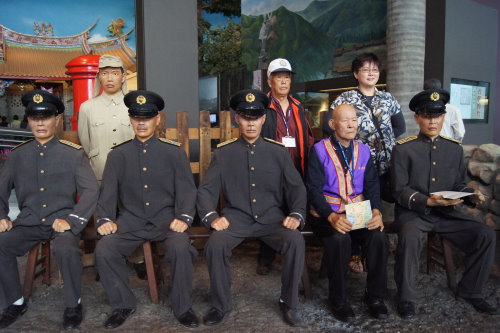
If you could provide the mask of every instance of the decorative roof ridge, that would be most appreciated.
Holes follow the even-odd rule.
[[[111,39],[102,40],[100,41],[88,42],[89,45],[95,46],[95,44],[106,43],[117,41],[117,40],[122,39],[130,34],[135,28],[135,26],[134,26],[127,32],[119,36],[115,37]]]
[[[27,37],[42,38],[54,39],[75,38],[79,37],[90,31],[97,23],[99,19],[95,19],[97,20],[88,28],[80,33],[74,35],[64,36],[44,36],[29,34],[18,32],[7,27],[1,24],[0,25],[1,28],[10,32]],[[131,30],[132,31],[135,27]]]

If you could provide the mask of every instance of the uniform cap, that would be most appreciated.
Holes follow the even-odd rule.
[[[268,66],[267,74],[268,78],[269,78],[272,73],[277,72],[291,72],[293,75],[294,73],[292,70],[290,62],[286,59],[282,58],[277,58],[270,62]]]
[[[109,67],[122,68],[125,72],[125,69],[121,58],[119,57],[105,54],[99,57],[99,63],[98,67],[101,68]]]
[[[63,103],[58,97],[51,93],[47,91],[43,90],[34,90],[24,94],[21,99],[23,106],[25,106],[25,112],[26,116],[31,117],[48,117],[53,115],[57,115],[64,112],[65,108]]]
[[[144,90],[139,90],[133,91],[125,95],[124,100],[125,105],[129,108],[128,112],[130,117],[151,118],[157,116],[159,111],[163,110],[164,106],[164,102],[163,98],[159,95],[153,92]]]
[[[249,89],[239,91],[233,95],[230,99],[230,106],[236,113],[241,115],[247,118],[256,119],[264,115],[265,111],[269,106],[270,102],[266,94],[258,90]]]
[[[409,108],[413,111],[418,114],[442,114],[446,113],[446,104],[448,103],[450,95],[448,91],[441,89],[429,89],[421,92],[415,95],[411,100],[409,104]]]

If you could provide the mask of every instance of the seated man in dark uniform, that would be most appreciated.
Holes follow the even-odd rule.
[[[232,249],[242,242],[246,237],[258,237],[283,256],[282,288],[279,306],[287,323],[293,326],[301,326],[302,322],[298,310],[298,288],[304,265],[304,238],[297,229],[304,225],[306,201],[306,191],[300,175],[294,166],[289,153],[281,143],[259,137],[265,118],[264,112],[269,105],[269,100],[265,94],[256,90],[243,90],[232,96],[230,102],[231,108],[237,112],[235,118],[240,128],[241,137],[219,144],[203,182],[199,187],[197,203],[198,212],[205,226],[213,231],[205,247],[205,255],[208,262],[211,284],[212,309],[204,316],[205,325],[214,325],[220,322],[231,309],[231,274],[229,260]],[[225,206],[220,215],[215,211],[222,190],[226,199]]]
[[[333,315],[340,321],[350,321],[355,315],[347,300],[347,292],[346,278],[348,271],[348,264],[351,254],[351,239],[355,239],[361,246],[367,258],[366,262],[368,270],[365,301],[372,316],[379,319],[387,318],[387,309],[383,300],[387,291],[387,274],[388,240],[385,233],[380,210],[381,206],[378,175],[372,160],[369,147],[354,139],[358,129],[358,121],[354,105],[342,104],[334,108],[329,124],[333,131],[333,135],[315,144],[310,154],[307,181],[308,195],[311,205],[311,225],[315,233],[325,244],[329,282],[329,300]],[[367,222],[366,228],[352,230],[353,224],[346,219],[346,205],[369,199],[373,217]]]
[[[97,210],[97,231],[104,236],[98,243],[96,249],[96,263],[102,284],[113,309],[112,313],[103,324],[107,328],[119,327],[135,310],[137,301],[130,287],[126,259],[135,249],[146,241],[164,241],[166,260],[171,263],[172,288],[170,298],[174,314],[180,323],[189,327],[198,327],[198,320],[191,308],[193,261],[197,254],[196,250],[191,246],[186,231],[191,224],[195,213],[196,189],[187,156],[179,143],[156,137],[155,131],[160,122],[159,112],[164,108],[164,100],[155,93],[147,91],[133,91],[124,96],[124,101],[129,110],[130,120],[136,137],[114,147],[107,158]]]
[[[443,124],[446,110],[445,106],[449,99],[449,92],[439,89],[431,89],[422,92],[413,97],[409,105],[410,109],[415,112],[414,118],[420,129],[418,136],[412,136],[398,141],[392,152],[392,182],[393,194],[396,201],[395,214],[395,224],[399,239],[396,253],[395,278],[398,290],[398,303],[397,310],[401,317],[408,318],[415,314],[414,303],[416,299],[415,280],[419,267],[419,258],[421,253],[423,232],[435,231],[465,253],[465,271],[456,289],[456,295],[466,300],[480,313],[494,314],[498,311],[485,301],[482,295],[482,290],[490,273],[495,253],[495,234],[492,228],[474,219],[458,209],[457,205],[464,201],[460,199],[447,199],[432,193],[442,191],[475,192],[470,188],[466,187],[465,182],[466,169],[463,157],[463,150],[459,142],[439,135]],[[485,199],[478,190],[468,201],[474,204]]]
[[[10,325],[27,310],[27,305],[23,298],[19,277],[16,256],[22,256],[41,241],[50,239],[53,252],[64,282],[64,295],[66,307],[63,318],[64,329],[77,328],[82,320],[81,287],[82,261],[79,247],[80,233],[85,227],[96,206],[98,195],[98,185],[83,149],[79,146],[67,141],[59,140],[55,136],[57,125],[61,121],[64,105],[55,95],[41,90],[35,90],[25,94],[22,99],[28,121],[35,138],[15,147],[0,172],[0,308],[6,308],[0,319],[0,329]],[[8,216],[9,196],[14,187],[20,211],[14,222]]]

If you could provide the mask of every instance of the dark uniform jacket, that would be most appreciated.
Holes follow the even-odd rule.
[[[204,180],[198,191],[197,208],[203,223],[209,228],[212,221],[220,216],[216,211],[220,191],[222,190],[226,202],[222,213],[229,221],[233,230],[242,230],[255,223],[266,224],[280,224],[287,215],[298,218],[303,226],[306,206],[306,190],[300,175],[294,166],[288,151],[279,143],[274,143],[260,137],[252,145],[245,140],[240,138],[215,150],[211,163]]]
[[[474,190],[465,185],[466,168],[464,163],[462,146],[456,141],[440,136],[433,141],[422,134],[417,136],[409,137],[398,141],[392,152],[392,162],[391,169],[393,196],[396,201],[396,221],[400,222],[419,217],[431,221],[437,220],[440,216],[461,219],[467,219],[457,206],[439,207],[428,207],[426,203],[430,193],[441,191],[452,191],[473,192]]]
[[[183,221],[191,225],[195,213],[196,189],[188,160],[184,150],[174,142],[153,136],[144,143],[136,139],[131,140],[117,146],[109,153],[104,171],[97,211],[97,227],[108,221],[112,221],[118,224],[118,232],[123,233],[143,229],[148,222],[153,224],[166,232],[170,224],[175,218]],[[118,204],[120,209],[117,215]]]
[[[9,207],[8,202],[11,191],[14,187],[19,206],[20,212],[14,223],[20,225],[36,225],[43,224],[52,225],[55,219],[64,219],[70,224],[72,233],[76,235],[82,231],[95,208],[97,201],[99,189],[96,179],[89,164],[88,159],[81,147],[66,141],[55,138],[42,145],[37,140],[31,140],[15,148],[10,154],[6,163],[0,171],[0,219],[8,218]],[[77,203],[77,195],[80,197]]]

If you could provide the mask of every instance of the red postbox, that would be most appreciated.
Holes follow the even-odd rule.
[[[99,69],[98,67],[100,55],[94,55],[90,54],[77,57],[68,62],[65,66],[67,69],[66,74],[70,76],[73,84],[73,91],[74,113],[73,117],[70,118],[72,130],[76,131],[78,126],[78,114],[81,104],[92,97],[94,82]]]

